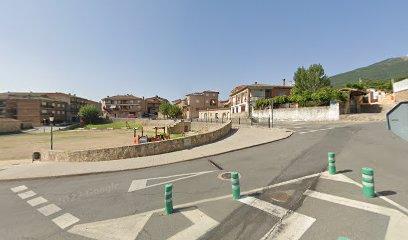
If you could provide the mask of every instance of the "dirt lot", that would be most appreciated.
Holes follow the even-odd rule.
[[[73,150],[97,148],[122,146],[127,145],[133,145],[133,130],[85,130],[81,131],[77,130],[72,131],[58,132],[54,132],[54,150]],[[7,160],[26,159],[31,159],[32,152],[50,149],[50,133],[18,133],[20,134],[0,135],[0,164],[2,160],[4,164]],[[181,136],[179,135],[172,135],[172,138]],[[148,134],[153,136],[153,133]]]

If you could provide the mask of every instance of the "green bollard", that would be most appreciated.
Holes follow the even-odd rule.
[[[335,157],[335,153],[331,152],[329,152],[328,155],[328,166],[329,164],[328,170],[329,174],[333,175],[336,174]]]
[[[231,172],[231,176],[232,190],[232,195],[234,200],[240,199],[240,189],[239,176],[237,172]]]
[[[166,184],[165,187],[165,210],[166,214],[172,214],[173,212],[173,206],[172,193],[172,189],[173,185],[171,184]]]
[[[361,171],[362,175],[363,193],[366,197],[372,198],[375,197],[376,193],[375,195],[374,178],[374,173],[373,169],[367,167],[363,167]]]

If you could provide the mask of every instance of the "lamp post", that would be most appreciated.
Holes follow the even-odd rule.
[[[51,125],[51,150],[53,150],[53,127],[54,117],[52,114],[49,118]]]

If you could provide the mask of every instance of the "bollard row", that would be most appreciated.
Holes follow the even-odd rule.
[[[371,168],[365,167],[361,169],[362,179],[363,191],[363,195],[367,197],[372,198],[376,196],[374,182],[374,170]],[[328,156],[328,170],[329,174],[333,175],[336,174],[335,157],[335,153],[329,151]]]

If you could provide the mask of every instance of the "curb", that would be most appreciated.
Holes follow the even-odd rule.
[[[212,157],[221,155],[251,148],[279,141],[284,140],[292,136],[294,132],[290,130],[290,134],[288,136],[278,139],[249,146],[235,149],[227,151],[220,153],[213,154],[187,159],[181,161],[169,163],[167,163],[151,166],[131,168],[127,169],[113,170],[100,171],[96,172],[91,172],[81,173],[69,174],[50,176],[32,177],[22,178],[18,178],[0,179],[0,182],[5,182],[25,180],[32,180],[51,179],[67,177],[84,176],[89,175],[93,175],[111,173],[131,171],[140,169],[153,168],[151,167],[164,166],[184,162],[197,160]]]

